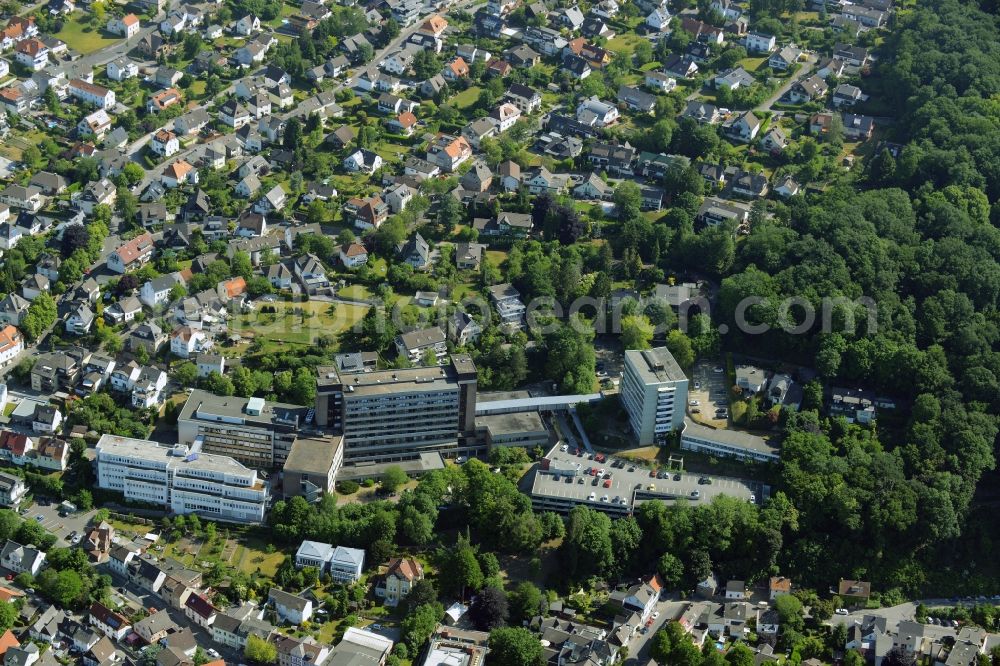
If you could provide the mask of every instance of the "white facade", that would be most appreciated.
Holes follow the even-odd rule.
[[[257,473],[228,457],[201,453],[198,441],[190,449],[184,445],[168,448],[151,441],[120,437],[104,434],[96,446],[99,488],[121,492],[126,498],[159,504],[178,514],[196,513],[204,517],[238,523],[258,523],[263,521],[268,494],[267,485],[257,478]]]
[[[633,350],[626,351],[625,363],[620,392],[622,403],[629,415],[629,420],[641,446],[654,444],[669,433],[682,427],[688,392],[688,380],[666,347],[662,347],[643,351]]]

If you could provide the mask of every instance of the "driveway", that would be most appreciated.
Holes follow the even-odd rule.
[[[790,77],[772,96],[755,110],[766,112],[770,111],[774,104],[778,102],[788,91],[795,83],[808,77],[817,63],[817,59],[815,55],[810,55],[799,72],[797,77]]]

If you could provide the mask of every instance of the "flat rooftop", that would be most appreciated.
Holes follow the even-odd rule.
[[[669,351],[665,346],[646,350],[629,350],[625,352],[626,364],[631,365],[645,384],[654,384],[672,381],[678,381],[687,380],[686,376]]]
[[[481,416],[475,418],[477,427],[486,427],[492,435],[545,431],[547,430],[538,412],[516,412]]]
[[[337,480],[347,480],[360,479],[380,476],[388,467],[397,466],[410,475],[419,475],[431,471],[444,468],[444,461],[439,452],[425,452],[415,459],[393,462],[380,463],[370,462],[361,462],[342,466],[337,475]]]
[[[686,437],[693,437],[712,441],[727,445],[740,447],[749,450],[772,454],[777,457],[780,453],[780,447],[775,444],[773,438],[767,438],[747,432],[728,429],[718,429],[699,424],[685,417],[685,426],[682,432],[682,439]]]
[[[324,475],[329,472],[338,451],[342,445],[342,436],[316,437],[297,437],[292,444],[291,450],[283,466],[283,470],[312,474]]]
[[[571,450],[562,453],[557,445],[546,456],[553,467],[577,469],[574,475],[553,475],[536,466],[531,491],[532,496],[615,510],[622,513],[630,512],[644,501],[656,499],[669,503],[682,499],[693,502],[710,502],[716,495],[728,495],[749,501],[750,496],[757,493],[756,484],[747,480],[682,472],[680,480],[675,480],[676,472],[671,472],[668,479],[651,478],[649,467],[636,466],[627,462],[624,468],[611,468],[612,457],[601,464],[588,459],[586,454],[577,457]],[[610,487],[604,488],[605,479],[585,474],[588,468],[602,469],[611,474]],[[611,501],[614,497],[624,498],[626,503],[615,505],[600,500],[606,494]],[[700,477],[711,478],[712,484],[698,484]],[[691,499],[691,492],[698,490],[699,499]],[[588,499],[591,493],[595,494],[595,500]]]
[[[527,391],[521,390],[519,391],[508,391],[486,392],[481,392],[477,394],[477,403],[506,400],[514,400],[530,398],[531,394]]]
[[[279,425],[295,427],[305,426],[305,417],[310,409],[304,406],[265,401],[259,399],[230,396],[220,396],[197,389],[192,391],[179,416],[179,420],[202,420],[265,426]],[[252,408],[259,407],[259,413]]]
[[[379,370],[341,375],[335,366],[323,366],[318,369],[317,387],[344,385],[345,394],[376,395],[408,391],[413,392],[422,392],[438,391],[457,386],[460,379],[476,377],[476,369],[472,359],[466,355],[453,355],[449,364],[438,366]]]
[[[255,475],[255,472],[230,457],[191,451],[188,447],[180,445],[165,446],[155,441],[131,438],[108,434],[103,434],[95,447],[99,458],[102,453],[111,455],[130,456],[153,462],[160,462],[172,467],[210,470],[233,474]]]

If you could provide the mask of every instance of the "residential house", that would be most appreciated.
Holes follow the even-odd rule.
[[[106,111],[102,109],[97,110],[81,119],[77,126],[77,132],[79,136],[92,136],[96,140],[101,140],[111,128],[111,120]]]
[[[94,313],[86,303],[74,306],[65,320],[65,329],[67,333],[74,335],[85,335],[89,333],[93,324],[95,316]]]
[[[45,68],[49,62],[49,49],[40,39],[30,38],[17,43],[15,47],[15,61],[22,65],[31,71],[36,72]]]
[[[34,213],[41,209],[47,200],[42,193],[41,188],[31,185],[26,187],[18,185],[7,185],[0,193],[0,203],[6,204],[10,207],[25,210],[29,212]]]
[[[342,263],[346,268],[352,269],[367,263],[368,257],[368,252],[361,243],[352,242],[341,246],[339,252],[339,256]]]
[[[346,219],[353,219],[354,226],[361,229],[376,229],[387,219],[390,212],[389,206],[377,194],[364,199],[354,197],[348,200],[344,207],[344,214]]]
[[[393,558],[386,566],[386,570],[382,579],[376,587],[375,591],[376,595],[385,599],[385,606],[395,607],[410,591],[415,583],[424,578],[422,565],[416,560],[411,558]]]
[[[155,132],[150,142],[150,148],[153,153],[162,157],[169,157],[178,152],[180,148],[177,136],[171,131],[161,129]]]
[[[96,106],[97,108],[106,110],[114,107],[116,102],[116,97],[114,91],[81,79],[73,79],[69,82],[68,91],[69,95],[74,98],[79,102]]]
[[[437,362],[441,362],[447,354],[446,333],[439,327],[435,326],[427,329],[416,330],[398,335],[395,340],[397,354],[408,359],[413,363],[420,363],[428,351],[433,352]]]
[[[755,79],[741,67],[737,67],[718,73],[714,79],[714,84],[717,89],[722,88],[726,88],[730,90],[735,90],[741,87],[748,87],[755,83]]]
[[[183,102],[183,96],[180,91],[174,88],[167,88],[151,95],[147,101],[147,111],[151,113],[157,113],[161,111]]]
[[[487,245],[476,243],[461,242],[456,244],[455,249],[455,259],[457,268],[461,270],[472,270],[477,271],[479,270]]]
[[[346,157],[343,162],[345,169],[351,172],[371,174],[382,167],[382,158],[375,152],[365,149],[359,149]]]
[[[0,564],[14,573],[27,573],[36,576],[44,564],[46,555],[32,545],[24,546],[8,539],[0,553]]]
[[[770,53],[776,49],[776,36],[768,34],[752,31],[746,36],[745,41],[747,52],[756,54],[761,53]]]
[[[23,478],[15,475],[4,472],[0,472],[0,505],[7,507],[17,507],[21,501],[28,493],[28,488]],[[2,565],[7,566],[5,560]],[[8,541],[8,544],[13,542]]]
[[[165,610],[161,610],[152,613],[135,623],[133,627],[134,632],[144,641],[149,644],[153,644],[157,643],[177,628]]]
[[[121,17],[112,17],[107,23],[107,32],[130,39],[139,33],[141,28],[139,18],[134,14],[129,13]]]
[[[468,141],[463,137],[456,137],[442,133],[433,140],[427,151],[427,160],[440,166],[444,171],[451,172],[455,170],[472,156],[472,149]]]
[[[606,127],[615,123],[618,119],[619,115],[617,107],[609,103],[601,101],[598,97],[594,96],[584,100],[578,105],[576,112],[576,120],[587,125],[598,127]]]
[[[677,83],[675,79],[661,72],[655,71],[650,71],[645,73],[644,84],[648,87],[659,92],[666,93],[672,92],[676,88]]]
[[[300,625],[311,618],[313,613],[313,605],[311,600],[303,597],[286,592],[277,588],[271,588],[268,595],[268,602],[275,610],[280,619],[294,625]]]
[[[843,116],[843,121],[844,137],[850,141],[864,141],[870,139],[874,131],[875,125],[874,118],[868,116],[846,113]]]
[[[277,184],[255,203],[254,208],[255,212],[263,214],[271,213],[281,211],[284,207],[287,200],[287,194],[281,185]]]
[[[154,247],[152,236],[148,233],[143,233],[123,244],[110,254],[107,260],[107,265],[110,270],[121,274],[138,268],[145,264],[151,259]]]
[[[519,292],[509,283],[494,285],[488,288],[489,297],[497,311],[501,326],[519,328],[523,326],[526,309],[525,305],[521,302]]]
[[[756,137],[761,127],[761,123],[751,111],[745,111],[732,118],[723,125],[724,131],[729,138],[744,143],[751,143]]]
[[[510,85],[505,94],[504,100],[514,105],[523,114],[527,115],[539,110],[541,106],[541,95],[533,89],[524,85],[515,83]]]
[[[768,66],[772,69],[778,71],[786,71],[796,64],[802,55],[802,51],[793,45],[788,45],[773,53],[768,60]]]
[[[669,76],[676,79],[684,79],[691,78],[697,74],[699,70],[697,63],[689,56],[685,55],[671,54],[664,62],[663,72]]]
[[[472,317],[462,310],[457,310],[454,314],[448,321],[448,336],[450,340],[458,346],[461,347],[475,341],[482,334],[482,328]]]
[[[397,253],[401,260],[408,264],[415,269],[422,270],[430,266],[432,259],[430,248],[428,244],[418,231],[415,235],[400,245],[397,249]]]
[[[828,90],[828,85],[823,79],[816,75],[814,75],[797,82],[789,89],[788,96],[790,101],[797,104],[810,101],[825,96]]]
[[[796,195],[800,192],[800,186],[798,182],[789,175],[787,175],[777,181],[777,185],[773,188],[775,193],[782,198],[786,199]]]
[[[93,602],[89,610],[89,624],[97,629],[100,633],[117,642],[125,638],[132,630],[131,624],[126,617],[99,602]]]
[[[861,89],[855,86],[847,84],[840,84],[834,91],[832,98],[832,103],[835,108],[853,107],[863,96]]]
[[[768,131],[761,139],[759,143],[762,149],[773,155],[779,154],[788,146],[788,140],[783,130],[777,125],[772,125]]]
[[[183,159],[179,159],[165,167],[161,174],[160,180],[164,187],[171,189],[177,188],[185,184],[198,184],[200,177],[198,171],[189,163]]]

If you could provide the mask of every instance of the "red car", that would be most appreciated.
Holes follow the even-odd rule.
[[[606,488],[610,488],[611,486],[612,481],[609,477],[609,479],[605,480],[603,485],[605,489]]]

